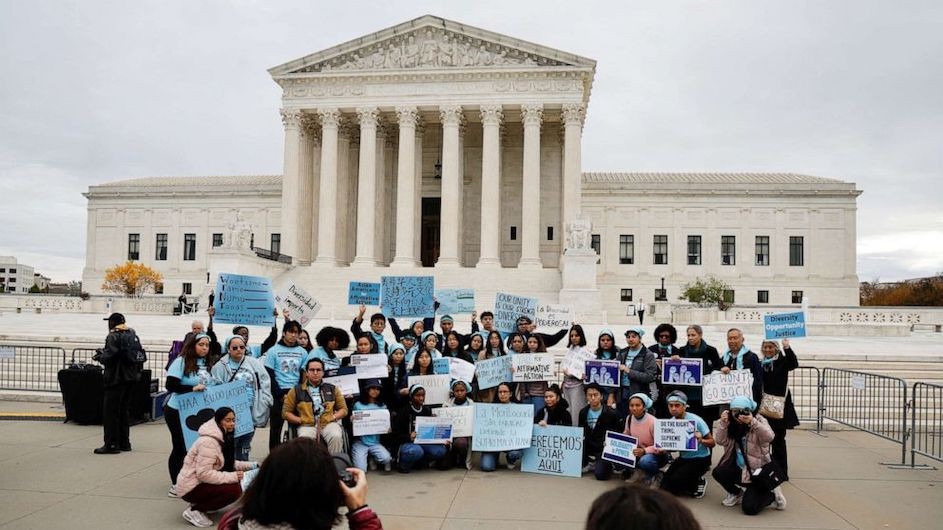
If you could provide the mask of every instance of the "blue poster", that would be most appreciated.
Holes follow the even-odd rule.
[[[379,306],[380,296],[380,283],[359,282],[349,281],[348,298],[348,304],[353,305],[359,305],[361,304],[375,306]]]
[[[405,317],[422,318],[434,316],[434,278],[430,276],[382,276],[381,281],[381,308],[384,315],[395,318]]]
[[[496,294],[494,312],[494,325],[499,331],[509,333],[517,331],[517,320],[522,316],[528,317],[532,322],[536,322],[536,314],[538,299],[498,292]]]
[[[474,451],[505,451],[517,449],[524,449],[530,446],[532,437],[534,409],[532,404],[489,404],[475,403],[475,414],[474,429],[472,443]]]
[[[449,375],[451,370],[450,369],[451,363],[450,358],[446,357],[441,358],[433,359],[433,373],[443,375]]]
[[[475,289],[440,289],[435,292],[436,301],[439,303],[438,313],[443,315],[447,314],[451,315],[465,313],[472,313],[475,309]]]
[[[583,445],[583,429],[579,427],[551,426],[542,427],[534,424],[530,448],[524,449],[522,461],[522,471],[577,478],[581,477]]]
[[[178,395],[178,408],[185,442],[188,450],[199,437],[198,430],[207,421],[213,419],[216,410],[224,406],[233,409],[236,421],[235,436],[240,436],[252,432],[254,428],[251,410],[251,404],[246,385],[241,380],[225,384],[207,387],[204,391],[196,391]]]
[[[477,361],[475,364],[475,375],[477,379],[479,389],[483,390],[495,387],[503,382],[510,382],[513,376],[511,368],[511,356],[502,356],[495,358]]]
[[[686,358],[675,360],[666,357],[662,362],[662,383],[673,385],[701,386],[702,382],[702,359]]]
[[[265,277],[220,273],[216,283],[215,292],[215,311],[214,322],[246,325],[273,326],[275,319],[274,313],[275,307],[274,296],[272,292],[271,279]]]
[[[619,387],[620,383],[620,363],[617,361],[595,360],[585,362],[584,383],[595,383],[605,387]]]
[[[771,314],[764,315],[764,322],[765,338],[768,340],[777,340],[785,338],[806,337],[805,314],[802,310],[798,312]]]

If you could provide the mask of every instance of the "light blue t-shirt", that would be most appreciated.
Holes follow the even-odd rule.
[[[694,420],[696,430],[704,436],[708,435],[710,433],[710,429],[706,422],[699,416],[687,411],[683,419],[688,420]],[[710,456],[710,449],[698,442],[696,451],[686,451],[680,453],[680,458],[687,459]]]
[[[210,373],[206,366],[206,362],[205,358],[197,358],[197,372],[194,373],[184,374],[184,358],[180,356],[172,362],[167,371],[167,377],[177,377],[182,385],[193,387],[202,384],[209,386],[215,384],[215,380]],[[170,408],[178,409],[178,404],[177,393],[173,393],[166,403]]]
[[[361,410],[366,410],[387,409],[384,405],[373,403],[365,404],[358,400],[354,402],[353,409],[354,411]],[[359,437],[359,438],[364,445],[371,446],[376,445],[380,443],[380,435],[364,435]]]
[[[625,357],[624,363],[627,367],[631,368],[633,361],[637,355],[644,354],[645,349],[640,346],[639,349],[634,351],[628,350]],[[621,387],[629,387],[631,384],[631,380],[627,372],[622,372],[621,379]]]
[[[264,357],[264,366],[274,371],[276,382],[279,388],[287,391],[300,382],[301,370],[303,362],[308,354],[306,350],[300,346],[289,347],[278,343],[267,351]]]
[[[312,350],[304,359],[303,365],[307,364],[308,360],[316,358],[322,360],[324,364],[325,371],[341,368],[341,359],[338,357],[331,358],[328,354],[326,350],[319,346]]]
[[[595,411],[590,407],[587,413],[587,423],[590,429],[594,429],[598,420],[602,413],[603,409],[601,408]]]
[[[262,354],[261,347],[260,343],[255,345],[250,345],[246,348],[249,355],[255,358],[260,358]]]
[[[256,389],[256,375],[245,362],[241,363],[232,359],[227,355],[227,365],[231,372],[233,372],[232,381],[241,381],[246,385],[247,393],[249,397],[249,402],[254,404],[254,393]],[[224,383],[228,381],[220,381]]]

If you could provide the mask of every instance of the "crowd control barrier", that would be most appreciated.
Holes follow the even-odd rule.
[[[931,466],[915,465],[915,456],[920,455],[934,460],[943,462],[943,385],[921,382],[916,382],[912,388],[910,407],[911,425],[911,468],[931,468]]]
[[[62,348],[26,345],[9,345],[0,347],[0,390],[59,391],[57,376],[58,371],[63,365],[66,353]]]

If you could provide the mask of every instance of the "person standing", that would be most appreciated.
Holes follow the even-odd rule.
[[[645,310],[645,304],[641,298],[635,306],[636,312],[638,316],[639,320],[639,326],[643,325],[643,322]]]
[[[754,401],[758,403],[762,401],[764,377],[762,365],[758,356],[745,345],[742,331],[737,328],[730,328],[727,333],[728,350],[721,357],[721,372],[726,374],[733,370],[749,369],[753,377],[752,397]]]
[[[140,380],[142,364],[146,358],[138,337],[134,331],[126,325],[125,317],[120,313],[113,313],[107,318],[109,331],[104,348],[99,351],[93,359],[101,363],[104,367],[103,379],[104,387],[103,415],[104,437],[104,445],[94,450],[94,454],[115,454],[125,451],[131,451],[129,420],[129,410],[134,383]]]
[[[283,425],[283,402],[286,395],[301,379],[303,368],[306,364],[306,360],[314,356],[315,352],[309,353],[298,344],[297,340],[302,327],[297,321],[289,320],[284,323],[282,330],[282,339],[268,350],[263,358],[263,362],[272,382],[272,390],[273,402],[270,413],[269,451],[281,442],[281,432]]]
[[[800,366],[788,339],[782,339],[782,350],[775,341],[763,341],[761,348],[763,356],[761,363],[763,371],[763,387],[764,399],[784,398],[784,405],[781,415],[765,412],[761,407],[760,414],[764,415],[775,436],[771,444],[772,457],[779,465],[782,470],[784,480],[788,480],[788,469],[787,450],[785,438],[787,429],[792,429],[800,424],[791,394],[788,390],[789,373]]]
[[[267,425],[270,415],[270,408],[274,401],[271,392],[271,382],[270,377],[261,360],[253,357],[248,353],[246,344],[241,335],[233,335],[226,340],[224,346],[226,354],[213,366],[211,373],[221,383],[240,381],[245,384],[250,403],[250,410],[255,428],[262,428]],[[251,444],[255,431],[253,431],[234,438],[237,459],[247,461],[251,450]]]

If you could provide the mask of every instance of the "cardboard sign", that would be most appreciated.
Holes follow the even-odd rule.
[[[562,372],[578,379],[583,379],[585,371],[585,363],[588,361],[596,361],[595,353],[584,347],[579,349],[569,349],[561,362],[560,368]]]
[[[436,408],[432,411],[434,416],[448,419],[452,425],[452,437],[469,437],[473,435],[475,413],[474,409],[476,405],[470,405],[468,406],[456,406]]]
[[[442,289],[434,291],[436,300],[439,304],[438,313],[443,315],[447,314],[452,315],[456,314],[471,313],[475,310],[475,289]]]
[[[753,375],[747,368],[742,370],[732,370],[728,374],[724,374],[719,370],[703,376],[703,405],[709,405],[728,404],[736,396],[752,396]]]
[[[656,446],[669,451],[697,451],[696,424],[695,420],[657,419],[655,427],[655,442]]]
[[[378,306],[380,303],[380,283],[358,282],[350,281],[348,291],[348,304],[353,305],[367,305]]]
[[[376,378],[380,379],[388,377],[389,373],[386,355],[373,353],[375,354],[353,354],[349,356],[350,360],[350,366],[356,368],[356,375],[359,380],[370,379]]]
[[[334,385],[338,387],[344,396],[357,396],[360,392],[358,377],[356,368],[351,366],[345,366],[335,369],[326,371],[323,381]]]
[[[508,404],[483,404],[479,403],[474,406],[475,413],[472,449],[476,451],[505,451],[530,447],[533,429],[533,420],[534,410],[532,405]]]
[[[583,442],[583,429],[578,427],[556,426],[550,426],[542,427],[538,425],[533,425],[531,446],[523,451],[521,471],[559,476],[565,476],[577,478],[581,477]]]
[[[450,367],[449,368],[449,374],[453,380],[461,380],[467,383],[471,383],[475,375],[476,365],[459,358],[449,357],[448,359]]]
[[[229,407],[234,411],[236,421],[235,436],[239,436],[253,432],[254,427],[251,409],[251,401],[245,383],[241,381],[235,381],[221,385],[209,386],[203,391],[195,391],[177,395],[178,411],[186,445],[188,450],[199,437],[198,430],[205,422],[214,419],[215,411],[222,407]]]
[[[764,315],[764,322],[765,338],[768,340],[777,340],[785,338],[806,337],[805,312],[803,311],[795,312]]]
[[[595,383],[605,387],[620,387],[620,371],[619,373],[620,362],[613,360],[593,360],[585,362],[583,383]]]
[[[221,323],[264,326],[268,327],[273,325],[275,320],[274,312],[275,308],[275,302],[271,287],[271,280],[266,277],[220,273],[216,283],[215,291],[215,311],[214,320],[217,324]]]
[[[448,400],[450,388],[451,379],[449,375],[437,374],[439,375],[409,375],[407,379],[407,386],[410,387],[414,384],[419,384],[423,386],[426,392],[425,405],[439,405],[443,404]]]
[[[390,432],[390,412],[386,409],[368,409],[366,410],[354,410],[351,414],[351,420],[353,428],[353,435],[357,436],[385,434]]]
[[[430,276],[381,276],[381,308],[384,315],[395,318],[405,317],[422,318],[434,316],[434,278]]]
[[[601,459],[632,468],[636,467],[636,458],[633,452],[636,448],[638,444],[637,439],[631,436],[616,432],[611,431],[607,431]]]
[[[479,389],[483,390],[495,387],[504,382],[510,382],[513,376],[511,368],[511,357],[507,356],[492,358],[493,359],[479,360],[475,365],[475,376],[476,374]]]
[[[554,378],[554,360],[552,354],[542,353],[536,353],[532,354],[516,354],[511,356],[513,376],[512,379],[515,382],[532,382],[549,381]]]
[[[494,325],[497,330],[508,333],[517,332],[517,320],[522,316],[530,317],[531,321],[536,321],[537,299],[498,292],[496,294],[494,314]]]
[[[296,285],[292,284],[288,288],[276,295],[275,301],[278,306],[289,311],[290,317],[294,320],[296,320],[304,327],[312,320],[321,308],[321,304],[308,293]]]
[[[570,306],[561,304],[542,304],[537,307],[535,323],[537,328],[562,329],[568,329],[571,327],[572,315],[572,310]]]
[[[415,418],[415,427],[417,435],[413,443],[420,444],[443,444],[452,440],[452,426],[451,421],[447,418],[419,416]]]
[[[662,383],[677,386],[701,386],[702,380],[702,359],[687,359],[687,358],[676,360],[666,358],[662,360]]]

